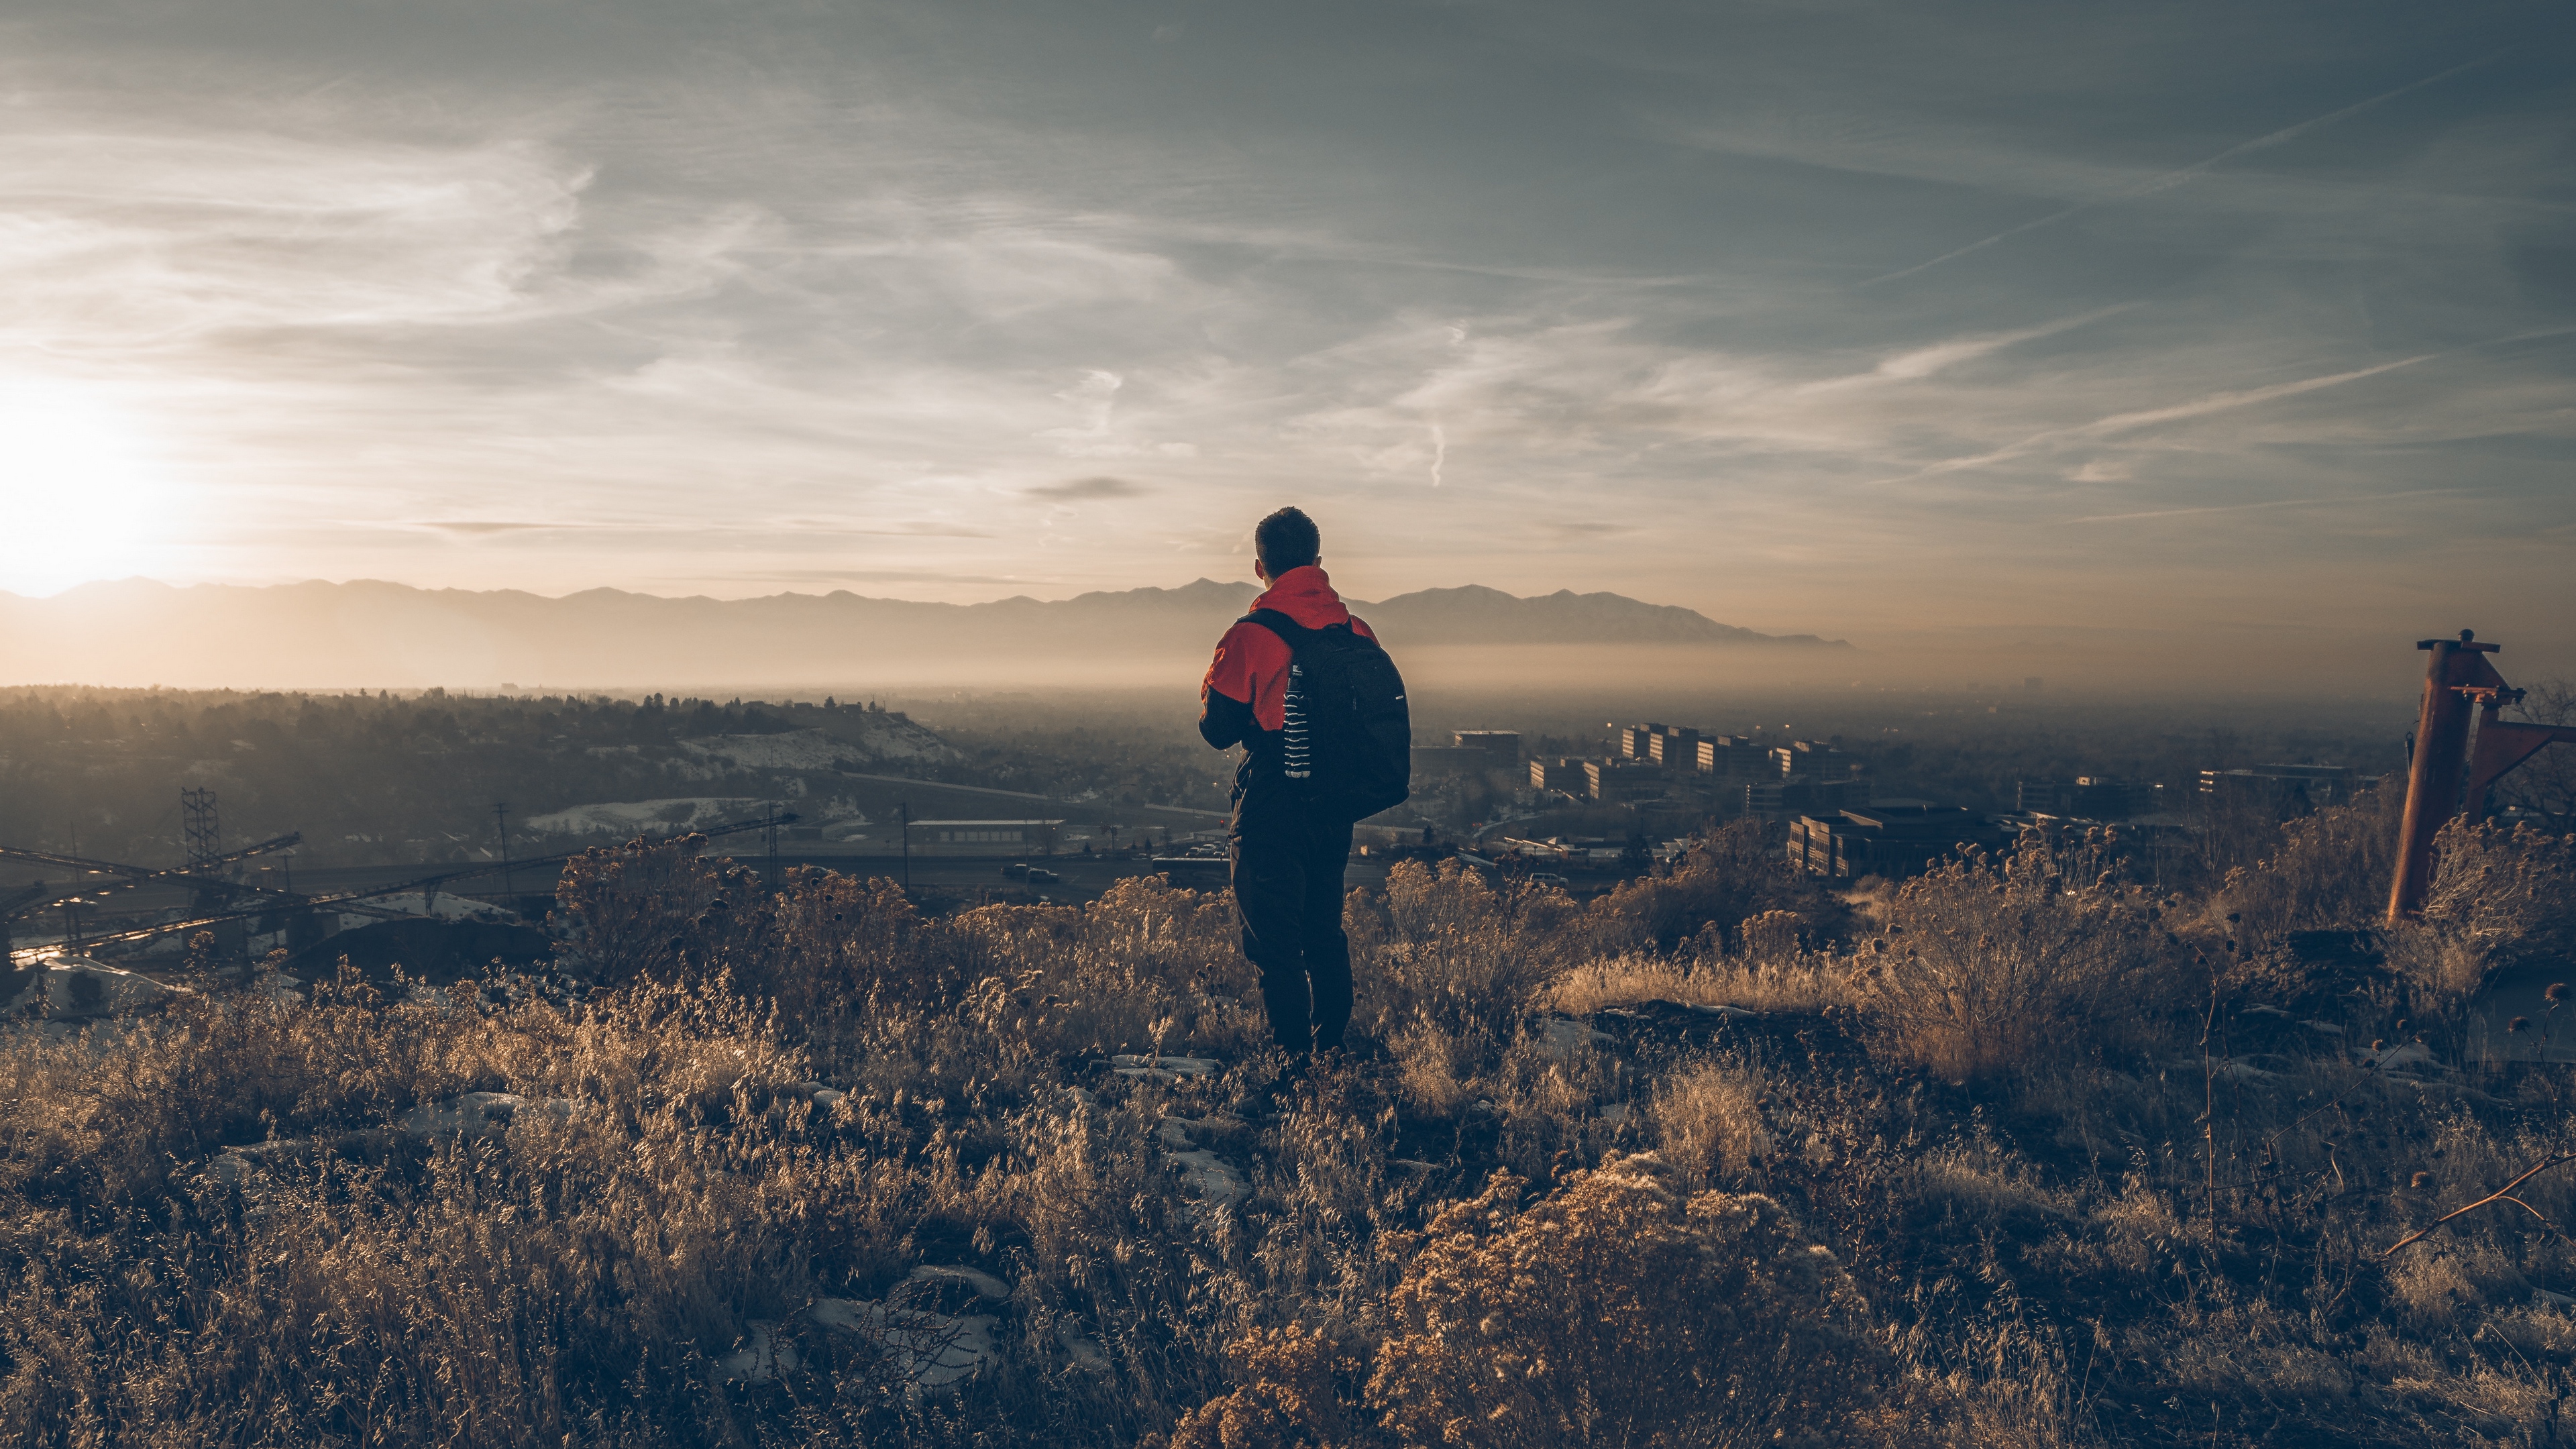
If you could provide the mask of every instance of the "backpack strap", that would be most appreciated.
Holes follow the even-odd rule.
[[[1253,624],[1269,630],[1291,648],[1292,652],[1303,645],[1315,632],[1297,623],[1282,611],[1264,608],[1254,610],[1240,617],[1236,622]]]
[[[1326,626],[1322,629],[1311,629],[1297,623],[1284,612],[1266,608],[1252,611],[1240,617],[1236,622],[1254,624],[1271,631],[1294,650],[1310,640],[1335,631],[1356,636],[1356,631],[1346,622]]]

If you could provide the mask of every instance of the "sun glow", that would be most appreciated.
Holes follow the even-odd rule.
[[[173,533],[175,496],[159,475],[141,424],[93,391],[61,383],[0,381],[0,589],[24,595],[49,595],[84,582],[150,572],[161,564]]]

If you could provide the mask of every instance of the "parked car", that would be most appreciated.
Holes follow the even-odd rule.
[[[1051,870],[1033,867],[1022,867],[1029,885],[1057,884],[1061,879],[1059,874]]]
[[[1565,875],[1543,872],[1532,872],[1528,878],[1531,884],[1552,887],[1562,890],[1571,890],[1571,883]]]

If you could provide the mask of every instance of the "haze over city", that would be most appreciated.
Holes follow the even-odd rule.
[[[18,5],[0,30],[0,420],[10,524],[0,535],[0,590],[32,598],[133,575],[175,584],[377,579],[425,588],[749,597],[795,590],[958,602],[1246,578],[1250,520],[1293,500],[1323,521],[1328,569],[1355,598],[1474,583],[1522,594],[1609,590],[1756,630],[1849,637],[1866,651],[2003,641],[2363,656],[2475,624],[2532,668],[2566,670],[2575,287],[2566,12],[2541,5],[2165,7],[2151,14],[2015,7],[1029,6],[251,4]]]

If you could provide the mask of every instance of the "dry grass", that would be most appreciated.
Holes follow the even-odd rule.
[[[1215,1446],[1632,1443],[2543,1443],[2576,1356],[2575,1273],[2576,1174],[2554,1175],[2382,1262],[2385,1246],[2569,1143],[2570,1088],[2547,1070],[2372,1072],[2339,1045],[2404,1033],[2446,1043],[2466,966],[2423,967],[2400,939],[2389,971],[2335,1007],[2343,1038],[2260,1012],[2242,944],[2279,923],[2347,925],[2376,859],[2359,824],[2326,820],[2205,900],[2152,899],[2122,878],[2118,840],[2039,841],[1886,889],[1858,923],[1732,835],[1663,876],[1590,905],[1411,866],[1348,908],[1362,986],[1352,1059],[1280,1093],[1225,898],[1132,882],[1088,908],[999,907],[925,919],[887,886],[804,873],[779,892],[675,848],[597,853],[567,872],[560,899],[604,988],[575,1003],[501,979],[426,998],[389,983],[324,983],[307,1003],[233,993],[79,1040],[15,1029],[0,1046],[0,1438],[35,1445],[883,1443]],[[958,1397],[908,1395],[882,1346],[799,1317],[817,1297],[883,1298],[922,1264],[966,1264],[1008,1282],[992,1366]],[[2559,948],[2569,924],[2564,845],[2496,833],[2449,839],[2428,934],[2490,963]],[[423,1142],[380,1130],[410,1110],[473,1090],[557,1100],[476,1141]],[[1655,999],[1765,1013],[1587,1042],[1536,1023]],[[1163,1156],[1168,1116],[1248,1185],[1239,1202],[1201,1202]],[[1220,1078],[1158,1085],[1105,1072],[1104,1053],[1160,1049],[1224,1060]],[[747,1384],[716,1366],[763,1323],[799,1346],[794,1372]],[[299,1143],[238,1183],[209,1168],[229,1145]]]
[[[1755,1167],[1773,1154],[1773,1143],[1760,1114],[1765,1081],[1759,1070],[1703,1061],[1672,1074],[1654,1087],[1650,1116],[1665,1158],[1690,1183],[1717,1186],[1739,1185],[1750,1180]]]
[[[1627,954],[1581,963],[1551,979],[1541,999],[1550,1010],[1585,1016],[1606,1007],[1659,999],[1693,1006],[1734,1006],[1757,1011],[1807,1012],[1850,999],[1847,962],[1830,954],[1800,951],[1793,945],[1779,954],[1704,958]]]

